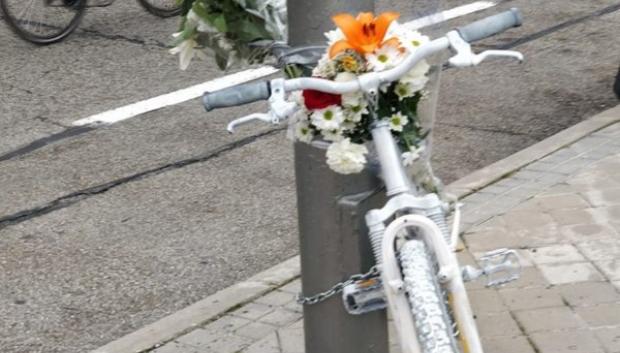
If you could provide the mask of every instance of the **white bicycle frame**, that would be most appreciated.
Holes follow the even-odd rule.
[[[413,188],[403,166],[398,148],[387,123],[382,121],[373,122],[372,135],[381,168],[381,173],[390,199],[382,209],[370,211],[365,217],[372,239],[379,239],[381,243],[373,242],[373,247],[380,246],[379,259],[381,275],[389,309],[395,322],[402,349],[406,353],[421,353],[420,348],[413,319],[404,288],[395,246],[398,235],[407,228],[415,227],[417,236],[425,242],[430,252],[435,255],[439,267],[438,278],[447,290],[456,323],[461,334],[461,343],[467,353],[483,353],[480,341],[458,263],[454,251],[458,234],[458,226],[454,227],[451,237],[447,239],[434,221],[428,217],[425,211],[441,208],[442,204],[437,195],[415,196]],[[346,82],[336,82],[318,78],[276,79],[271,81],[270,114],[255,114],[233,121],[229,126],[230,132],[238,125],[257,120],[276,123],[294,113],[298,108],[295,103],[286,102],[286,93],[301,90],[314,90],[335,94],[342,94],[362,91],[369,97],[376,96],[381,85],[399,80],[422,60],[451,47],[457,54],[449,60],[450,64],[457,67],[474,66],[490,56],[502,56],[523,60],[521,53],[510,51],[488,51],[477,55],[472,52],[469,44],[465,42],[457,31],[451,31],[444,37],[436,39],[422,46],[395,68],[386,71],[361,75],[358,79]],[[460,219],[457,212],[455,222]],[[389,225],[384,224],[392,219]]]

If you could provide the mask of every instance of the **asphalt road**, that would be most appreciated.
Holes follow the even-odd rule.
[[[118,2],[114,6],[89,12],[80,30],[63,43],[39,48],[18,40],[2,25],[0,29],[0,231],[0,351],[8,353],[86,352],[154,321],[297,253],[292,147],[281,132],[268,126],[243,129],[233,137],[223,132],[229,119],[265,108],[260,104],[205,115],[197,99],[31,149],[21,148],[66,130],[74,120],[222,76],[211,62],[196,62],[186,72],[178,71],[176,59],[165,51],[170,35],[177,27],[176,19],[161,20],[144,12],[135,2]],[[510,0],[486,12],[451,21],[450,25],[464,23],[508,7],[520,7],[527,21],[522,27],[481,43],[478,49],[500,46],[522,51],[527,59],[525,65],[493,61],[474,69],[445,71],[435,136],[435,166],[446,183],[504,157],[618,103],[611,90],[620,60],[620,3],[616,1]],[[458,6],[460,1],[445,1],[445,8]]]

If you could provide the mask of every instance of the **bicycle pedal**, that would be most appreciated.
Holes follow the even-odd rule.
[[[522,268],[518,254],[515,250],[503,248],[491,251],[484,254],[478,261],[480,264],[480,268],[476,268],[472,266],[466,266],[462,268],[463,281],[467,282],[472,281],[485,276],[487,280],[486,287],[498,287],[519,279]]]
[[[387,304],[382,282],[380,277],[374,277],[370,279],[357,281],[344,287],[342,297],[346,311],[350,314],[359,315],[386,308]]]

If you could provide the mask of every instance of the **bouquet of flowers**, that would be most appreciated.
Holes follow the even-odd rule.
[[[193,58],[204,56],[204,49],[214,56],[219,67],[225,69],[238,62],[260,62],[268,52],[271,45],[278,42],[286,42],[287,38],[286,13],[286,0],[182,0],[184,15],[181,25],[180,31],[174,34],[176,45],[170,52],[180,55],[180,69],[186,69]]]
[[[337,81],[355,80],[357,76],[368,72],[388,70],[394,67],[430,39],[429,38],[396,22],[399,16],[397,13],[384,13],[376,17],[369,13],[361,13],[356,17],[343,13],[332,18],[339,28],[326,34],[329,46],[327,51],[313,71],[312,76]],[[302,108],[291,120],[290,137],[302,142],[310,143],[317,138],[330,142],[327,152],[327,162],[331,169],[342,174],[358,173],[362,171],[367,161],[368,148],[364,144],[371,140],[370,128],[371,118],[367,101],[361,92],[342,95],[336,95],[308,90],[296,96]],[[410,165],[420,157],[425,148],[425,140],[430,132],[421,125],[417,112],[418,104],[425,94],[424,89],[428,81],[429,64],[423,60],[399,81],[381,87],[376,108],[376,118],[388,121],[393,134],[402,152],[402,157],[405,165]]]

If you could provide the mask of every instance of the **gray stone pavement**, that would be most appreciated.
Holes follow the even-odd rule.
[[[500,288],[490,289],[475,281],[467,285],[486,353],[620,353],[620,227],[620,137],[620,124],[616,124],[592,134],[543,158],[465,198],[463,240],[465,247],[458,254],[462,264],[475,264],[475,259],[486,251],[501,247],[517,248],[524,264],[522,279]],[[300,289],[300,279],[296,279],[254,300],[151,350],[152,353],[303,353],[303,321],[301,307],[295,303],[294,296]],[[392,352],[400,351],[394,344]]]

